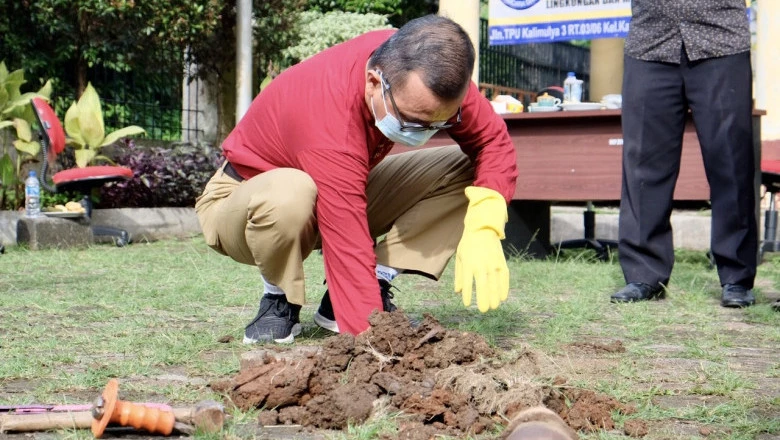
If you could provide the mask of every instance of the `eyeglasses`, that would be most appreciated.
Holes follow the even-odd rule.
[[[423,124],[412,122],[408,122],[404,121],[398,108],[394,100],[389,83],[385,80],[381,71],[377,69],[376,71],[378,74],[383,87],[390,99],[391,104],[396,114],[401,126],[401,131],[412,132],[418,132],[432,130],[441,130],[450,128],[461,123],[462,118],[461,107],[458,107],[458,109],[455,121],[451,122],[447,121],[428,124]]]

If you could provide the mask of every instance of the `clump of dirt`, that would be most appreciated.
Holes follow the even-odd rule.
[[[260,421],[263,425],[296,424],[319,429],[344,429],[349,424],[362,424],[379,408],[386,412],[402,412],[404,416],[394,438],[426,439],[444,435],[461,438],[482,433],[499,425],[505,425],[518,412],[533,406],[544,405],[556,412],[573,428],[578,430],[613,429],[614,423],[610,414],[613,409],[630,414],[631,409],[606,396],[565,386],[565,379],[558,377],[552,382],[538,378],[538,358],[533,352],[524,351],[508,359],[500,357],[480,335],[447,329],[428,314],[417,327],[412,327],[407,316],[400,310],[390,313],[378,312],[369,317],[370,329],[357,336],[341,334],[326,339],[320,347],[270,348],[252,362],[243,363],[237,377],[211,383],[212,388],[225,394],[228,401],[242,409],[261,408]]]
[[[614,422],[611,416],[611,411],[616,410],[626,415],[635,413],[636,409],[631,406],[623,405],[614,398],[588,390],[570,390],[566,395],[573,403],[566,413],[565,418],[567,424],[576,430],[580,430],[593,431],[599,429],[603,429],[610,430],[614,429]]]
[[[631,437],[637,438],[638,437],[643,437],[647,435],[649,431],[646,422],[639,420],[634,419],[632,420],[627,420],[624,424],[624,430],[625,434]]]
[[[572,347],[576,347],[586,352],[601,353],[624,353],[626,350],[621,340],[617,340],[607,343],[585,342],[578,342],[571,344]]]

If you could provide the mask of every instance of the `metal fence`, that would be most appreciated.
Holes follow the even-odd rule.
[[[194,142],[204,139],[205,120],[203,116],[207,104],[201,101],[200,82],[188,80],[189,71],[183,67],[179,75],[168,72],[155,72],[152,67],[140,72],[119,72],[99,68],[89,69],[88,78],[98,91],[103,102],[105,124],[109,130],[135,125],[143,127],[147,132],[147,138],[157,140],[183,140]],[[565,43],[554,43],[496,46],[488,46],[488,29],[487,20],[481,20],[481,33],[479,53],[479,71],[480,83],[501,87],[536,92],[552,85],[561,85],[568,71],[574,71],[584,82],[583,98],[587,99],[587,87],[589,76],[589,49]],[[68,103],[72,101],[72,96],[65,99]]]
[[[101,99],[104,121],[107,133],[130,125],[136,125],[146,129],[146,138],[154,140],[175,141],[186,139],[198,140],[200,132],[196,124],[188,124],[191,115],[199,113],[198,102],[183,93],[188,80],[183,66],[180,72],[161,71],[149,65],[140,70],[120,72],[99,66],[87,70],[87,79],[95,88]],[[75,99],[74,94],[62,94],[54,96],[58,114],[64,115],[67,109]],[[174,57],[179,56],[168,52],[166,56]]]
[[[584,80],[583,100],[587,100],[590,67],[589,62],[589,49],[559,42],[551,43],[493,46],[488,45],[488,21],[483,19],[480,28],[479,73],[480,83],[508,87],[536,92],[553,85],[561,86],[567,72],[572,71],[576,73],[578,78]]]

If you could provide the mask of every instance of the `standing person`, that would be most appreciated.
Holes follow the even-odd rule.
[[[507,298],[509,277],[501,243],[507,218],[507,204],[513,195],[517,175],[515,151],[504,122],[470,79],[475,60],[474,47],[463,29],[451,20],[429,15],[411,21],[400,29],[370,32],[324,51],[284,71],[259,94],[222,146],[227,163],[211,178],[195,206],[207,244],[237,261],[259,267],[264,289],[257,315],[245,328],[244,342],[291,342],[300,331],[299,312],[305,300],[303,260],[321,245],[328,288],[315,317],[316,324],[333,331],[357,334],[369,328],[368,317],[373,310],[394,311],[390,283],[397,274],[411,271],[437,280],[457,249],[455,291],[462,293],[464,304],[470,305],[474,281],[479,311],[494,309]],[[438,130],[444,130],[460,145],[416,150],[386,157],[395,143],[419,148]]]
[[[619,227],[619,259],[627,285],[611,297],[613,302],[632,302],[664,297],[674,262],[674,250],[670,219],[674,189],[680,168],[682,139],[687,111],[691,111],[701,147],[706,175],[709,183],[712,214],[711,248],[722,287],[721,305],[725,307],[742,307],[754,304],[752,289],[756,272],[758,247],[754,186],[755,162],[752,131],[752,80],[750,60],[750,32],[744,0],[633,0],[631,26],[625,45],[622,122],[624,142],[623,149],[623,179]]]

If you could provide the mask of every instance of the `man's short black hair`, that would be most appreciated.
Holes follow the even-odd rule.
[[[384,77],[392,87],[401,88],[405,85],[409,72],[415,71],[420,74],[424,84],[438,97],[445,100],[451,100],[461,97],[471,79],[475,61],[474,47],[467,33],[455,22],[447,18],[435,15],[428,15],[410,21],[403,26],[376,50],[369,60],[369,68],[377,68],[382,70]]]

